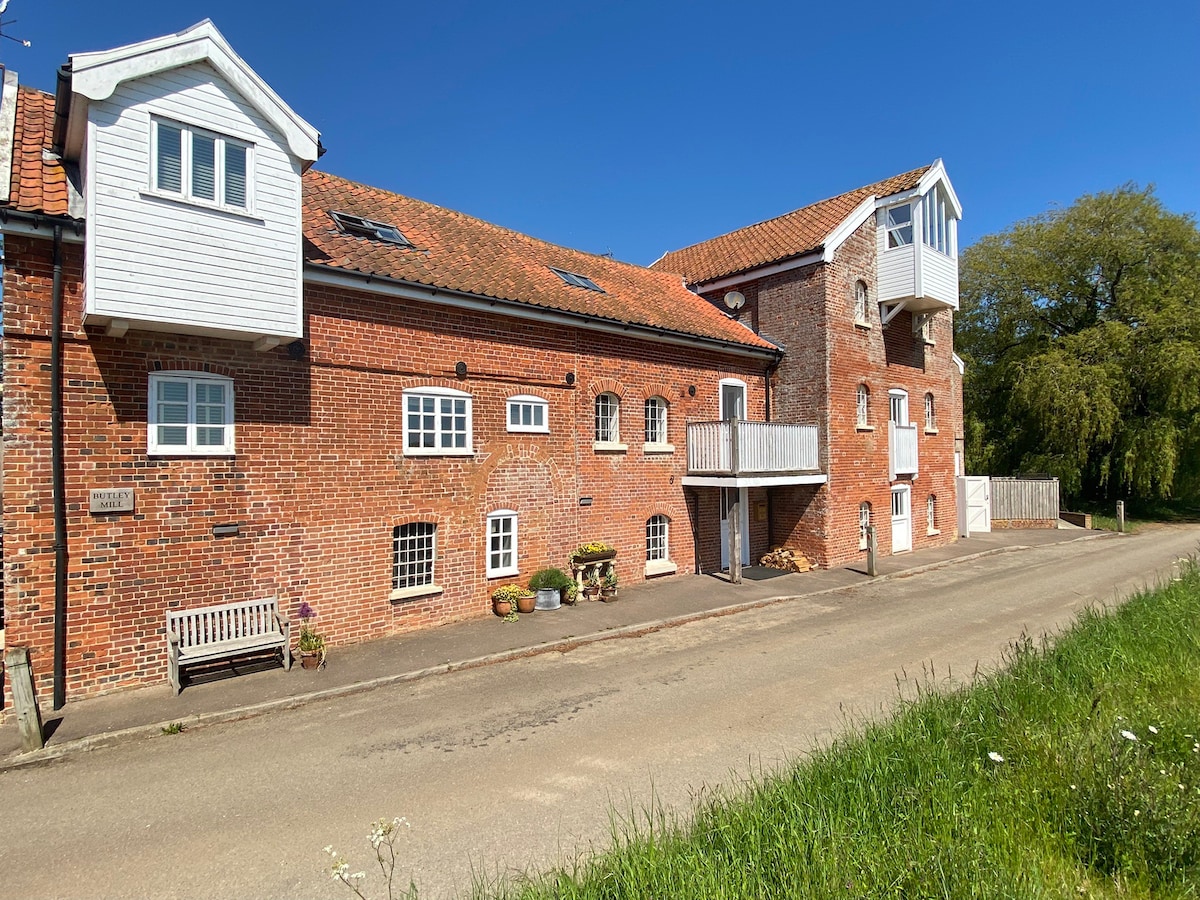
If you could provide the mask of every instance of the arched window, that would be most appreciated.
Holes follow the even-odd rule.
[[[932,393],[926,393],[924,399],[925,431],[936,431],[936,414],[934,397]]]
[[[855,282],[854,305],[854,322],[857,324],[869,324],[868,292],[866,282],[859,280]]]
[[[927,499],[927,532],[932,535],[938,533],[936,522],[936,495],[930,494]]]
[[[872,522],[872,508],[869,502],[863,501],[859,507],[859,550],[866,550],[868,547],[868,530],[871,526]]]
[[[646,525],[646,562],[654,562],[669,559],[669,520],[665,515],[657,514],[648,519]]]
[[[869,400],[870,392],[867,384],[859,384],[857,388],[856,401],[856,427],[865,428],[869,426]]]
[[[664,445],[668,443],[667,420],[667,401],[658,395],[645,400],[645,443],[653,445]]]
[[[620,439],[619,430],[619,412],[620,400],[616,395],[610,392],[598,394],[595,400],[595,435],[594,440],[599,443],[618,443]]]

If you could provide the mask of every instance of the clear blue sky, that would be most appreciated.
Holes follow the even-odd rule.
[[[440,2],[436,3],[92,0],[10,0],[4,33],[32,41],[32,48],[0,40],[0,59],[33,86],[54,90],[54,73],[70,52],[104,49],[175,31],[210,17],[234,47],[296,111],[319,129],[328,152],[318,166],[331,172],[465,212],[548,240],[642,264],[674,249],[942,158],[965,207],[962,245],[1023,218],[1129,181],[1154,184],[1168,209],[1195,214],[1200,208],[1200,1],[1124,2],[893,3],[715,2]]]

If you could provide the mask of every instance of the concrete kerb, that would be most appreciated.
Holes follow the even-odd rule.
[[[472,669],[555,652],[569,652],[580,647],[609,640],[637,637],[707,619],[717,618],[797,600],[845,591],[852,586],[842,585],[803,593],[762,598],[672,617],[562,639],[376,678],[360,682],[212,713],[201,713],[81,738],[0,761],[0,772],[52,763],[73,754],[112,746],[143,738],[162,736],[173,726],[180,725],[187,730],[243,720],[442,674]],[[924,564],[877,576],[875,582],[910,576],[999,554],[1034,549],[1032,545],[1012,545]],[[1070,543],[1104,537],[1106,533],[1092,533],[1059,543]]]

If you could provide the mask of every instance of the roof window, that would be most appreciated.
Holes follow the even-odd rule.
[[[330,214],[343,233],[368,238],[404,247],[412,247],[413,245],[396,226],[333,210]]]
[[[588,277],[549,266],[550,270],[559,276],[565,282],[569,285],[605,294],[604,290]]]

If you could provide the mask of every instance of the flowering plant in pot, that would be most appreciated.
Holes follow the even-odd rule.
[[[535,604],[536,595],[520,585],[510,584],[496,588],[492,594],[493,608],[495,613],[506,621],[515,621],[517,612],[532,612]]]
[[[619,582],[615,569],[610,568],[608,572],[603,577],[601,581],[601,598],[606,601],[616,599]]]
[[[529,588],[537,593],[537,609],[555,609],[560,605],[563,592],[573,584],[573,580],[561,569],[550,567],[538,571],[530,578]]]
[[[599,541],[592,541],[581,544],[572,552],[570,557],[572,566],[576,566],[586,562],[613,558],[616,554],[615,549],[607,543]]]
[[[302,668],[308,669],[317,669],[325,666],[326,656],[325,638],[311,627],[311,619],[315,617],[314,610],[307,601],[302,601],[299,610],[301,625],[297,648]]]

